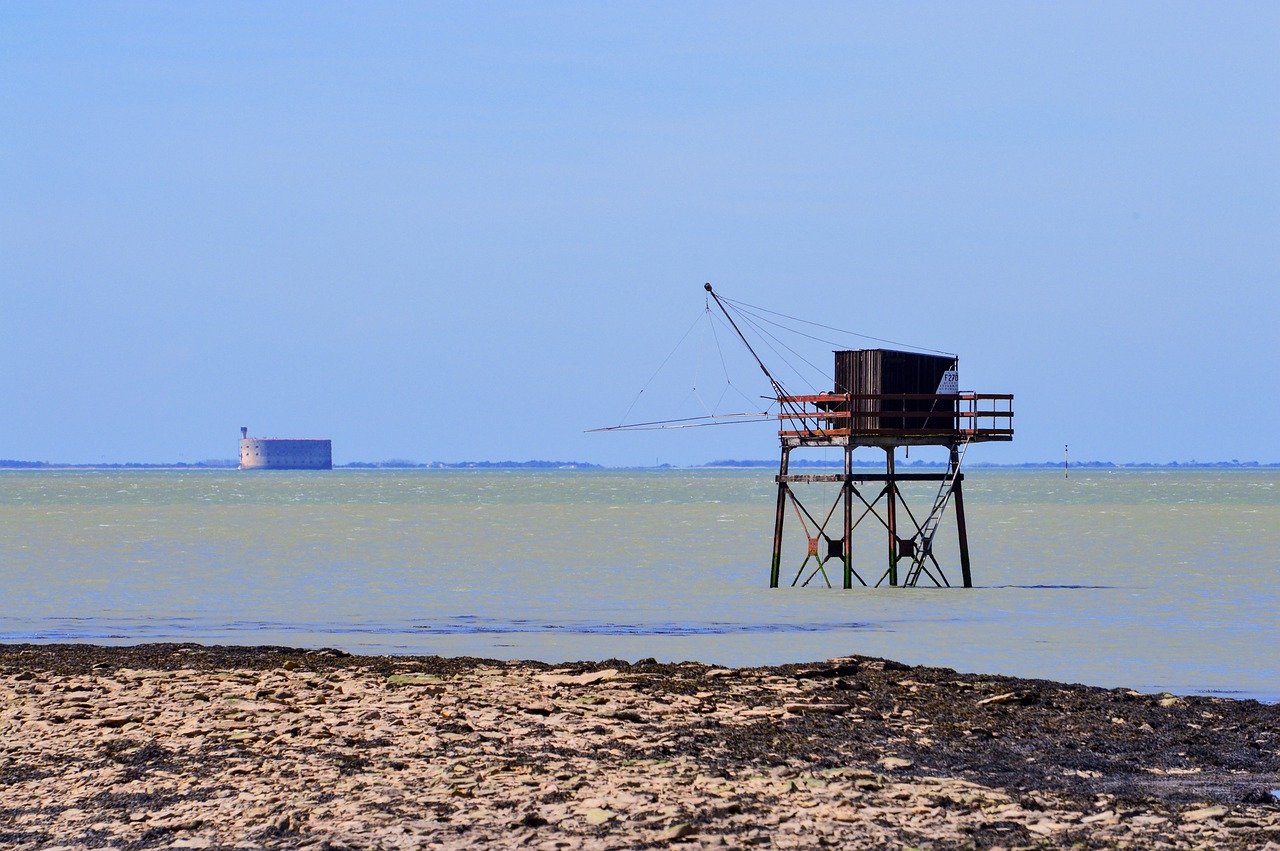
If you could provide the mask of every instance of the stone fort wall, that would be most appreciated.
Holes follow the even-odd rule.
[[[295,439],[245,438],[240,440],[240,469],[301,469],[324,470],[332,469],[331,439]]]

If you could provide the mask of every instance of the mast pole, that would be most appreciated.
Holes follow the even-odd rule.
[[[764,364],[718,296],[713,289],[711,283],[707,282],[704,287],[728,321],[739,338],[749,351],[779,397],[786,395],[784,389],[773,376]]]
[[[718,307],[738,337],[747,349],[769,382],[774,391],[780,408],[789,410],[800,423],[802,428],[812,435],[813,431],[808,424],[808,418],[803,416],[799,408],[793,403],[786,401],[788,395],[784,387],[774,377],[743,333],[710,283],[706,282],[703,286],[705,290],[716,303]]]

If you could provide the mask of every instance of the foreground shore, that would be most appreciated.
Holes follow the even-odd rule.
[[[78,645],[0,645],[0,847],[370,848],[463,847],[606,848],[665,847],[1118,847],[1280,848],[1280,709],[1250,701],[1157,695],[905,666],[857,656],[808,665],[729,670],[702,665],[610,662],[551,665],[426,657],[357,657],[334,651],[165,645],[113,648]]]

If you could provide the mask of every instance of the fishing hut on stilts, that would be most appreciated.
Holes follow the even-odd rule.
[[[839,565],[841,586],[919,586],[953,587],[934,545],[947,509],[953,505],[959,560],[959,585],[973,587],[964,501],[962,463],[973,443],[1013,440],[1013,395],[960,391],[957,355],[934,351],[879,348],[836,350],[830,375],[777,335],[784,330],[818,342],[842,345],[817,334],[833,332],[897,346],[904,345],[812,322],[721,296],[707,282],[705,312],[727,385],[752,404],[756,403],[731,381],[712,317],[736,335],[770,385],[769,409],[723,414],[710,409],[706,415],[623,424],[590,431],[668,429],[767,421],[777,423],[780,448],[769,585],[777,588],[788,576],[790,586],[806,586],[817,579],[834,588],[828,565]],[[841,450],[842,473],[792,472],[795,450]],[[915,464],[909,472],[897,470],[897,454],[915,447],[945,447],[947,461],[927,472]],[[744,330],[816,392],[805,395],[790,393],[764,361]],[[854,464],[853,453],[861,447],[884,451],[883,472]],[[790,517],[803,533],[805,547],[783,547]],[[887,558],[855,558],[855,532],[859,544],[882,552],[887,538]],[[783,353],[794,355],[810,370],[806,377]],[[795,462],[796,469],[821,465],[812,460]],[[804,555],[788,565],[792,553]]]
[[[832,586],[826,565],[835,560],[841,567],[842,587],[881,585],[915,587],[924,579],[940,587],[952,586],[934,551],[934,540],[947,507],[954,502],[961,585],[972,587],[961,468],[968,447],[975,442],[1012,441],[1012,395],[960,392],[957,357],[887,349],[835,350],[833,390],[810,395],[790,395],[766,366],[742,332],[729,309],[708,283],[704,287],[748,349],[774,389],[778,409],[780,456],[769,587],[778,587],[783,578],[783,545],[788,516],[793,513],[808,542],[790,585],[807,584],[820,575]],[[854,558],[853,537],[860,524],[879,522],[887,534],[887,565],[883,573],[864,576]],[[837,474],[792,473],[790,461],[794,450],[842,448],[844,472]],[[896,468],[897,450],[925,446],[946,447],[949,457],[943,472],[899,472]],[[830,508],[813,510],[800,499],[795,484],[837,484]],[[902,482],[936,483],[937,490],[927,511],[913,510],[904,498]],[[853,453],[858,447],[871,447],[885,451],[884,472],[854,472]]]

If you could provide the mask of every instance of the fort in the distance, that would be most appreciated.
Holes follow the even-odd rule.
[[[248,437],[247,427],[241,427],[240,454],[240,470],[262,469],[281,470],[329,470],[333,468],[331,439],[285,439]]]

